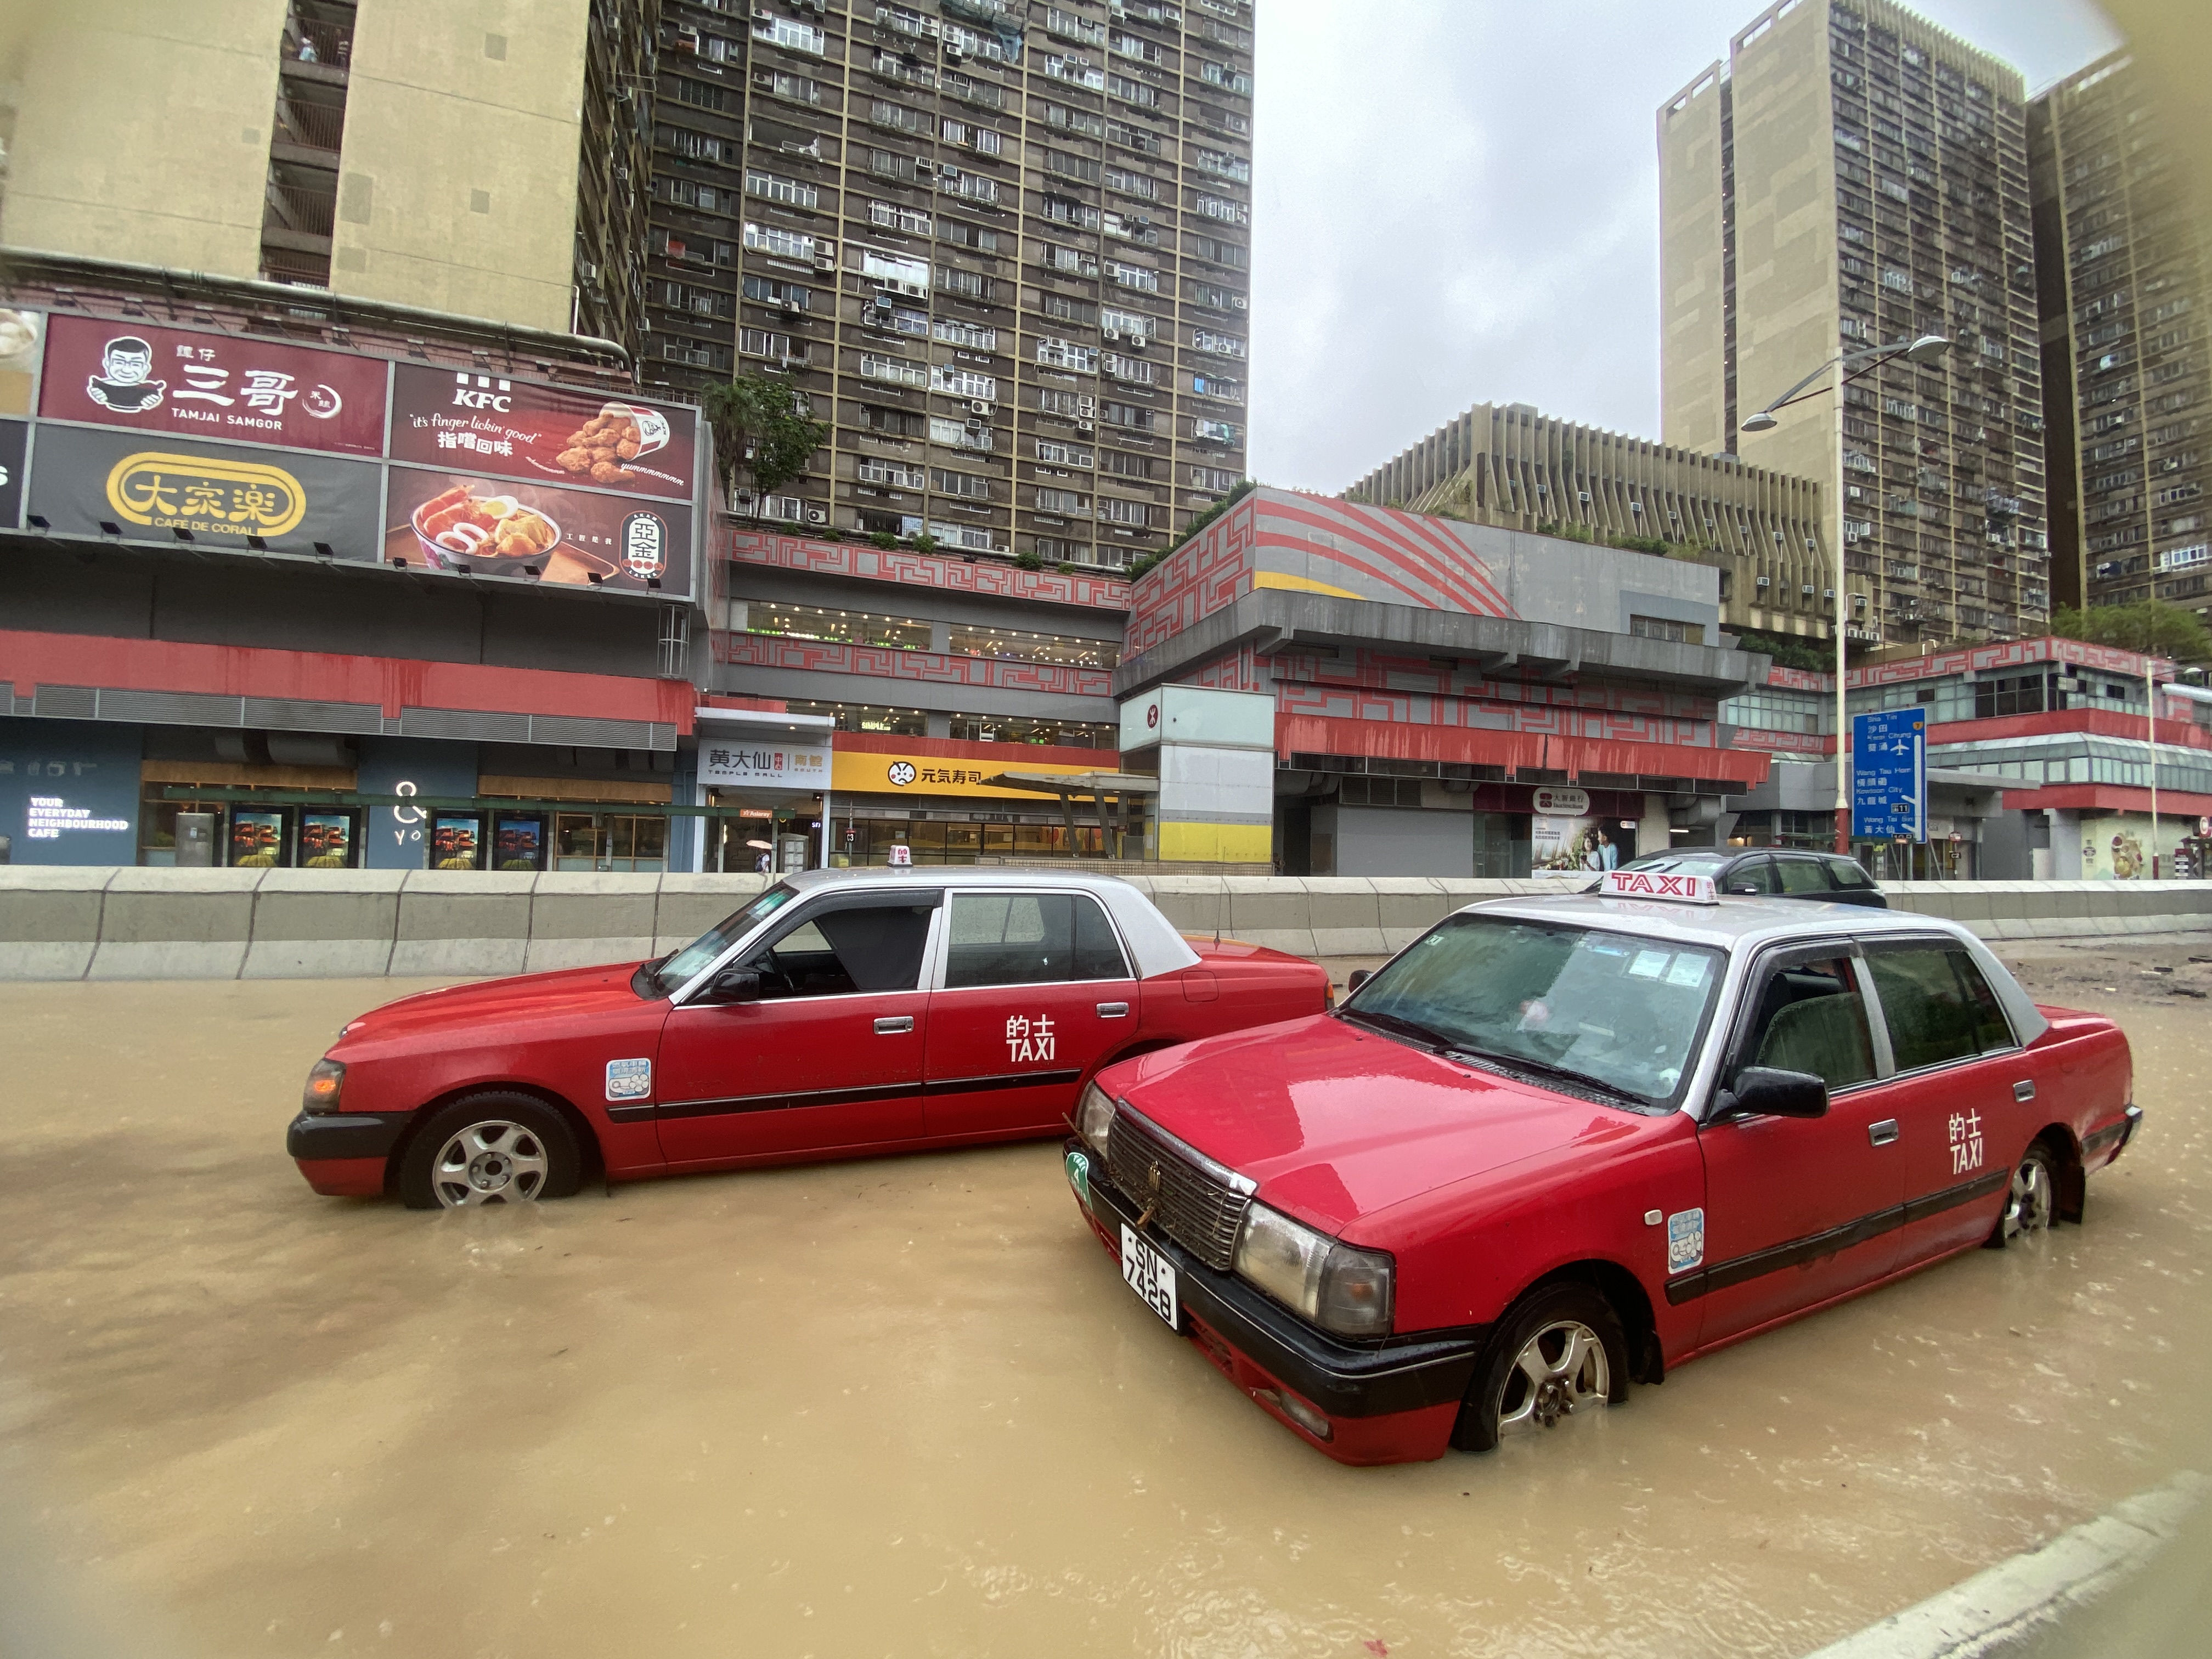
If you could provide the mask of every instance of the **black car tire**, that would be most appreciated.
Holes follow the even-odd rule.
[[[574,1135],[561,1113],[532,1096],[495,1091],[469,1095],[436,1111],[415,1131],[403,1152],[398,1185],[402,1199],[410,1208],[471,1207],[480,1204],[525,1202],[569,1196],[577,1188],[581,1164]],[[492,1177],[498,1184],[488,1188],[448,1160],[447,1152],[459,1137],[483,1129],[487,1153],[495,1158],[505,1152],[506,1172],[494,1167]]]
[[[2058,1159],[2046,1142],[2039,1141],[2030,1146],[2011,1176],[2002,1205],[1989,1237],[1984,1241],[1985,1248],[2001,1249],[2027,1234],[2050,1230],[2057,1222],[2061,1170]]]
[[[1583,1283],[1560,1282],[1540,1286],[1525,1296],[1501,1319],[1482,1358],[1455,1424],[1452,1443],[1462,1451],[1481,1452],[1495,1449],[1500,1437],[1500,1421],[1509,1384],[1525,1389],[1525,1379],[1516,1377],[1517,1362],[1524,1349],[1544,1333],[1565,1325],[1578,1326],[1596,1339],[1603,1352],[1605,1382],[1604,1404],[1620,1404],[1627,1399],[1630,1359],[1625,1328],[1611,1303],[1596,1288]]]

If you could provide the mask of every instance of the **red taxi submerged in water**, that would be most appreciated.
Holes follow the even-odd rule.
[[[1403,951],[1332,1013],[1147,1056],[1103,1072],[1084,1094],[1066,1161],[1083,1212],[1139,1297],[1268,1412],[1340,1462],[1380,1464],[1477,1449],[1625,1399],[1630,1380],[1658,1382],[1669,1367],[1975,1245],[2001,1245],[2082,1212],[2085,1174],[2117,1157],[2137,1125],[2127,1041],[2109,1019],[2035,1005],[1982,944],[1951,922],[1865,908],[1716,900],[1709,881],[1620,871],[1600,896],[1491,902],[1458,912]]]
[[[525,975],[405,997],[352,1021],[311,1074],[286,1146],[317,1193],[368,1196],[394,1189],[417,1208],[529,1200],[569,1194],[587,1170],[613,1180],[1057,1134],[1085,1082],[1102,1066],[1170,1044],[1322,1012],[1330,1001],[1326,971],[1308,961],[1253,945],[1186,941],[1133,886],[1105,877],[947,869],[807,873],[782,881],[693,944],[656,962]]]

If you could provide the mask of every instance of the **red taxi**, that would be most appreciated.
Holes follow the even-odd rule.
[[[1330,1002],[1326,971],[1302,959],[1249,945],[1186,941],[1135,887],[1106,877],[950,869],[811,872],[783,880],[694,943],[659,960],[495,980],[409,996],[352,1020],[311,1073],[286,1146],[314,1190],[334,1196],[398,1192],[414,1207],[462,1206],[563,1196],[587,1174],[617,1179],[1048,1136],[1061,1132],[1080,1088],[1099,1067],[1157,1048],[1322,1012]]]
[[[2137,1126],[2128,1042],[2109,1019],[2037,1005],[1971,933],[1942,920],[1839,904],[1788,906],[1717,898],[1709,878],[1616,871],[1594,895],[1481,902],[1449,917],[1373,974],[1334,1012],[1142,1057],[1103,1072],[1083,1094],[1066,1164],[1083,1213],[1139,1298],[1271,1414],[1334,1458],[1358,1464],[1437,1458],[1449,1446],[1474,1451],[1605,1407],[1690,1359],[1972,1247],[2003,1244],[2082,1212],[2085,1175],[2117,1157]]]

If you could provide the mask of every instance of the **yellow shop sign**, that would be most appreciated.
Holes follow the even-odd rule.
[[[197,533],[279,537],[298,526],[306,514],[307,501],[302,486],[291,474],[276,466],[163,452],[141,452],[125,456],[112,468],[106,483],[106,499],[121,519],[152,528],[180,528]]]
[[[1077,775],[1093,771],[1113,772],[1116,757],[1109,751],[1101,751],[1100,764],[1091,767],[1030,763],[1018,759],[984,761],[973,758],[834,750],[832,758],[832,789],[837,794],[964,796],[1049,803],[1054,798],[1029,792],[988,786],[983,780],[1010,771],[1059,775]]]

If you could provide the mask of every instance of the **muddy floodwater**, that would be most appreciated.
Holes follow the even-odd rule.
[[[1336,1467],[1264,1416],[1132,1296],[1076,1213],[1053,1145],[641,1184],[532,1208],[435,1215],[311,1194],[281,1150],[305,1071],[347,1016],[415,987],[390,981],[0,987],[0,1604],[24,1651],[238,1655],[1042,1656],[1801,1655],[2189,1468],[2212,1469],[2212,1112],[2205,1101],[2212,969],[2168,947],[2165,976],[2110,954],[2047,952],[2027,970],[2032,988],[2118,1015],[2134,1042],[2147,1127],[2116,1169],[2092,1180],[2088,1220],[2020,1250],[1971,1253],[1907,1282],[1689,1366],[1617,1408],[1497,1455],[1377,1471]]]

